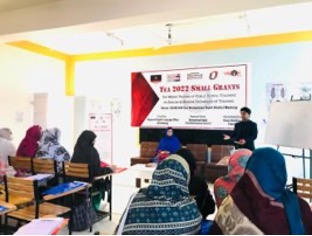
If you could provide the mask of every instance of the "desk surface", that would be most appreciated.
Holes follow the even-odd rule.
[[[7,210],[0,212],[0,215],[3,215],[10,212],[15,210],[16,208],[16,206],[12,204],[2,201],[0,201],[0,206],[6,207],[7,209]]]
[[[69,191],[64,192],[59,194],[50,194],[43,197],[43,199],[47,201],[50,200],[59,198],[75,193],[79,192],[88,188],[92,186],[89,184],[85,186],[78,187]]]
[[[156,166],[151,167],[147,167],[146,164],[137,164],[132,166],[127,170],[133,171],[148,172],[153,173],[155,171],[156,167]]]

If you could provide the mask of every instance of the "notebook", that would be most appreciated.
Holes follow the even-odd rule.
[[[80,187],[88,185],[86,184],[88,183],[77,181],[72,181],[74,182],[64,183],[57,186],[47,190],[42,193],[44,195],[55,195],[64,193]]]
[[[4,212],[4,211],[8,210],[8,208],[3,206],[0,206],[0,212]]]

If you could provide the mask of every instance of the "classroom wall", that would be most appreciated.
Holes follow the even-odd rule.
[[[138,129],[130,127],[131,115],[131,98],[130,75],[133,71],[156,70],[171,69],[231,63],[251,63],[252,68],[250,82],[250,106],[253,111],[252,119],[258,123],[259,131],[259,136],[257,140],[257,146],[261,146],[266,145],[264,139],[268,109],[266,98],[266,83],[285,83],[288,87],[288,97],[292,94],[292,89],[296,83],[303,82],[312,82],[312,71],[310,68],[310,56],[312,52],[312,42],[300,42],[296,43],[257,47],[241,48],[229,50],[221,50],[193,53],[189,53],[161,56],[129,58],[86,62],[81,62],[76,64],[76,94],[89,97],[98,96],[105,98],[108,102],[113,99],[119,100],[121,104],[121,112],[118,118],[114,118],[114,135],[113,140],[114,158],[115,162],[119,164],[128,165],[131,156],[136,156],[139,152],[138,139]],[[294,167],[296,175],[302,175],[301,160],[291,160],[287,162]]]
[[[24,136],[26,131],[33,123],[33,93],[48,93],[47,116],[47,127],[59,127],[62,131],[62,142],[67,149],[72,150],[73,134],[73,127],[72,123],[73,117],[72,107],[73,105],[72,98],[65,97],[64,80],[64,62],[5,45],[0,45],[0,108],[0,127],[8,127],[12,129],[14,138],[13,142],[17,147]]]

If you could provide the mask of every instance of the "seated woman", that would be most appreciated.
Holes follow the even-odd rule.
[[[228,171],[229,169],[228,175],[219,178],[215,181],[214,186],[214,193],[217,205],[218,209],[219,208],[223,200],[230,194],[232,190],[243,175],[246,167],[247,162],[252,154],[251,150],[245,149],[239,149],[233,153],[229,159],[228,167]]]
[[[190,150],[183,148],[176,152],[176,156],[177,155],[181,157],[188,163],[190,170],[190,181],[188,186],[189,188],[190,195],[193,196],[202,215],[203,219],[207,218],[209,214],[213,214],[215,211],[215,203],[211,194],[208,188],[207,182],[202,178],[199,177],[195,175],[196,166],[196,162],[195,158],[193,154]]]
[[[90,165],[91,173],[93,177],[99,176],[111,173],[114,171],[108,167],[101,167],[101,163],[98,151],[96,149],[94,146],[96,137],[95,133],[89,130],[84,130],[80,135],[74,148],[74,153],[71,162],[76,163],[84,163]],[[103,179],[99,179],[94,183],[95,187],[101,191],[102,196],[93,199],[92,203],[94,204],[94,209],[98,209],[101,201],[104,197],[105,192],[108,187],[107,181]]]
[[[36,154],[38,150],[38,144],[40,140],[42,134],[42,130],[40,126],[36,125],[34,125],[27,130],[26,135],[19,145],[16,155],[22,157],[35,157]],[[16,176],[25,176],[31,171],[27,169],[18,169],[20,170],[15,170],[17,171]]]
[[[2,179],[4,175],[8,174],[9,167],[8,162],[8,156],[15,156],[16,154],[16,149],[13,143],[12,142],[12,133],[10,129],[8,128],[3,128],[1,129],[0,130],[0,179]]]
[[[61,131],[57,128],[51,128],[53,129],[48,129],[44,130],[43,134],[40,141],[39,148],[37,152],[36,156],[40,158],[52,159],[57,161],[58,165],[58,170],[61,170],[61,162],[68,161],[70,160],[70,156],[66,149],[61,145],[60,146],[60,141]]]
[[[307,202],[300,198],[290,191],[286,189],[287,173],[284,157],[277,151],[271,148],[262,148],[254,151],[248,162],[244,175],[229,195],[222,203],[215,218],[214,224],[210,233],[215,234],[277,234],[281,235],[296,234],[312,234],[312,212]]]
[[[201,215],[197,207],[196,203],[189,194],[188,186],[190,179],[190,171],[187,162],[179,156],[175,155],[171,155],[165,160],[159,164],[154,173],[151,184],[145,189],[141,189],[139,193],[134,194],[130,200],[117,229],[117,234],[155,235],[165,234],[169,235],[190,234],[196,234],[200,231]]]
[[[171,127],[168,127],[166,131],[166,136],[161,139],[158,147],[156,151],[156,156],[153,160],[153,162],[157,162],[158,163],[163,160],[171,154],[173,154],[177,152],[181,147],[181,144],[178,138],[174,135],[173,130]]]

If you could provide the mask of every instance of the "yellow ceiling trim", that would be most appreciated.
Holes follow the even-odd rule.
[[[68,58],[65,63],[65,92],[66,96],[74,96],[75,94],[75,62],[72,57],[68,57]]]
[[[71,56],[59,51],[51,49],[47,47],[34,43],[27,41],[18,41],[14,42],[6,43],[9,45],[41,55],[45,56],[64,61],[65,63],[65,92],[66,96],[74,96],[75,94],[75,81],[74,83],[75,77],[75,62]]]
[[[136,57],[153,56],[195,52],[229,49],[270,45],[299,42],[312,41],[312,31],[303,31],[305,32],[300,32],[281,34],[260,36],[244,38],[240,38],[209,42],[181,45],[169,46],[158,49],[150,48],[129,50],[83,54],[77,55],[69,55],[59,51],[34,43],[27,41],[20,41],[8,43],[9,45],[33,52],[42,55],[65,61],[65,92],[67,96],[75,96],[75,63],[77,62],[101,60],[115,59]]]
[[[134,57],[155,56],[172,54],[185,53],[205,51],[216,50],[231,49],[249,47],[261,46],[279,44],[308,41],[312,41],[312,31],[306,31],[302,32],[288,33],[283,34],[271,35],[259,36],[243,38],[230,39],[226,40],[189,44],[181,45],[169,46],[158,49],[150,48],[128,50],[107,52],[91,53],[85,54],[73,55],[73,57],[76,62],[87,61],[101,60],[114,59]]]
[[[66,61],[68,57],[68,55],[62,52],[55,50],[49,48],[29,41],[18,41],[14,42],[6,43],[11,46],[12,46],[29,51],[35,53],[46,56],[51,57],[55,59],[63,60]]]

